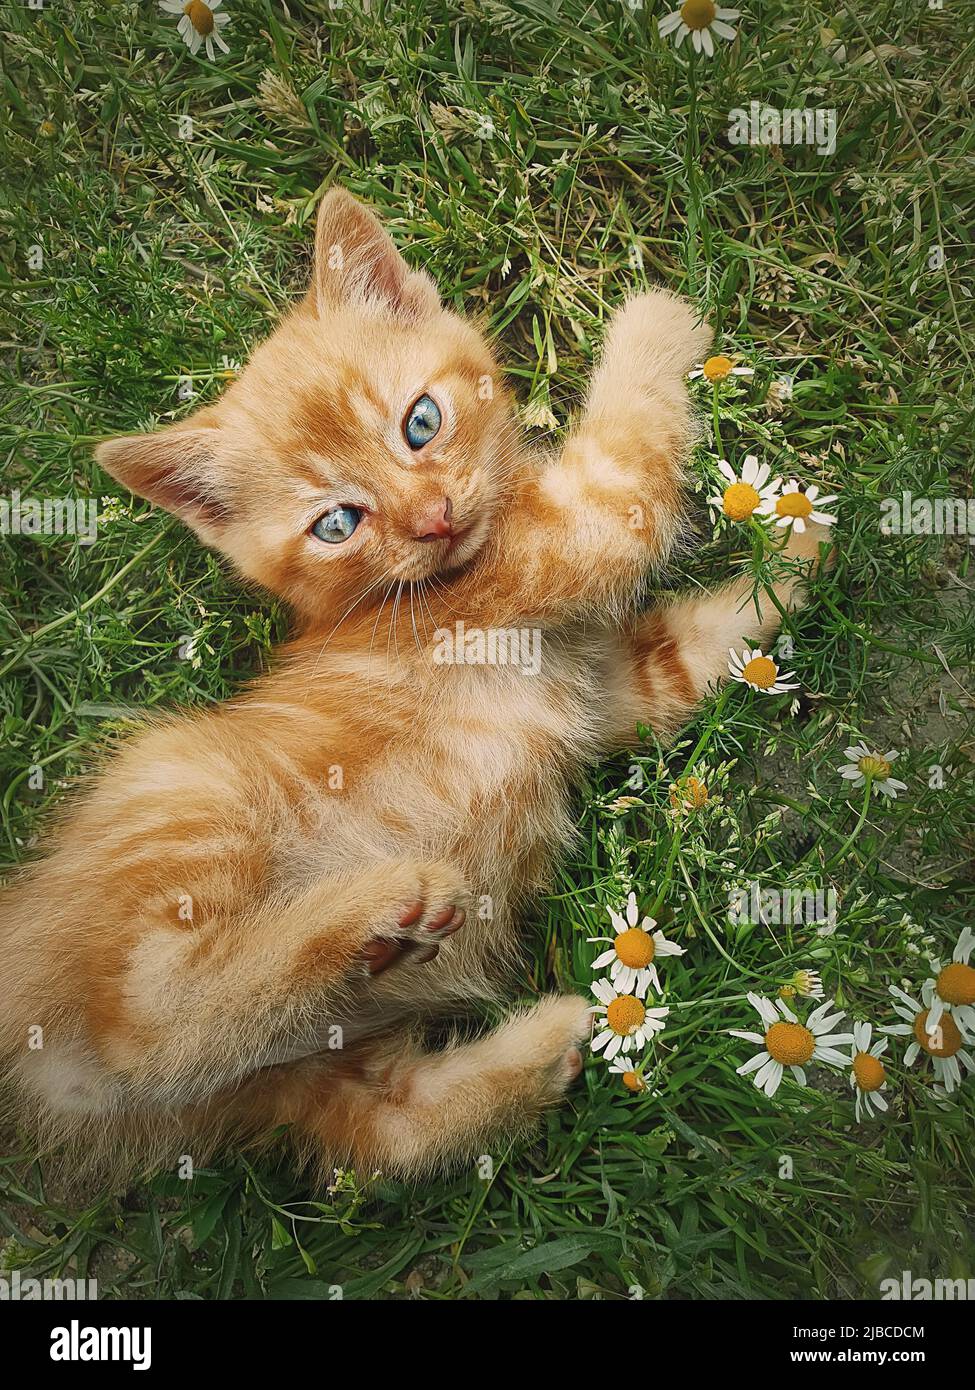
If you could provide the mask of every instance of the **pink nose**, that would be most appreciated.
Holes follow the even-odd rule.
[[[415,537],[422,542],[429,542],[453,536],[452,519],[452,503],[450,498],[446,496],[435,504],[426,515],[420,518],[415,524]]]

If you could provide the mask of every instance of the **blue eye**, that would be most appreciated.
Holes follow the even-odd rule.
[[[427,395],[422,395],[411,407],[404,426],[404,436],[412,449],[420,449],[434,438],[441,428],[442,418],[440,410],[434,401]]]
[[[333,508],[318,519],[312,528],[312,534],[327,544],[338,544],[349,538],[360,524],[363,514],[360,509],[350,506],[338,506]]]

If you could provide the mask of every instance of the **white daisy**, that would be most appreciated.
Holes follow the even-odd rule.
[[[754,690],[766,694],[777,694],[799,688],[799,682],[789,682],[788,678],[793,676],[795,672],[786,672],[786,679],[780,679],[780,669],[776,663],[758,648],[750,650],[744,649],[740,655],[730,648],[728,668],[734,680],[745,683]]]
[[[865,743],[861,742],[845,749],[845,756],[852,761],[836,769],[842,777],[851,782],[854,789],[863,786],[868,775],[872,778],[873,790],[891,798],[896,798],[897,792],[906,789],[906,784],[890,776],[891,765],[899,755],[896,750],[891,750],[882,756],[870,750]]]
[[[219,30],[231,21],[229,14],[216,14],[223,0],[169,0],[160,0],[160,8],[164,13],[181,15],[177,29],[193,56],[204,46],[208,59],[214,62],[216,58],[214,44],[224,53],[229,53],[229,48],[220,35]]]
[[[616,935],[615,939],[605,937],[589,938],[590,941],[613,941],[612,948],[598,956],[591,965],[594,971],[610,966],[610,978],[620,991],[645,996],[650,984],[660,994],[661,988],[655,962],[656,957],[684,955],[684,949],[665,938],[659,929],[655,931],[656,921],[646,916],[638,926],[639,916],[635,893],[630,893],[627,904],[625,920],[621,914],[609,909]]]
[[[712,34],[729,42],[734,41],[737,31],[727,22],[739,19],[741,11],[717,7],[712,0],[685,0],[679,9],[658,20],[658,29],[661,37],[665,38],[676,31],[677,35],[675,47],[679,48],[684,39],[690,34],[695,52],[713,56],[715,49]]]
[[[855,1118],[858,1123],[864,1111],[868,1117],[873,1117],[876,1111],[886,1111],[889,1107],[880,1093],[887,1085],[886,1069],[880,1059],[888,1045],[888,1038],[879,1038],[871,1044],[872,1024],[865,1022],[858,1022],[853,1024],[853,1041],[850,1057],[850,1083],[855,1092]]]
[[[922,988],[923,1005],[896,985],[890,985],[890,992],[894,1000],[894,1011],[903,1020],[900,1024],[887,1026],[880,1030],[887,1034],[914,1037],[904,1053],[904,1064],[911,1067],[922,1051],[931,1057],[939,1094],[949,1095],[960,1085],[963,1078],[962,1067],[969,1072],[975,1071],[975,1058],[964,1048],[974,1040],[956,1022],[951,1014],[943,1013],[938,1023],[932,1026],[929,1022],[929,1012],[933,1001],[934,981],[928,981]]]
[[[721,493],[708,498],[709,507],[735,521],[745,521],[753,515],[768,516],[772,512],[780,483],[778,477],[770,482],[771,470],[767,464],[760,465],[756,456],[749,455],[744,458],[740,477],[726,460],[718,460],[718,469],[729,484]]]
[[[703,377],[709,382],[714,384],[730,376],[749,377],[754,375],[754,368],[735,365],[734,360],[723,355],[718,355],[707,358],[702,364],[696,365],[688,374],[688,379],[692,380]]]
[[[830,1029],[844,1017],[844,1012],[829,1013],[834,1001],[828,1000],[811,1012],[803,1025],[782,999],[773,1000],[750,993],[746,996],[758,1013],[765,1027],[764,1033],[730,1030],[731,1035],[759,1045],[763,1050],[737,1069],[739,1075],[754,1073],[753,1084],[770,1097],[776,1092],[783,1078],[787,1065],[800,1085],[806,1086],[805,1064],[813,1060],[834,1067],[844,1067],[849,1060],[838,1048],[853,1041],[853,1033],[830,1033]]]
[[[619,993],[608,980],[602,979],[593,983],[591,990],[601,1003],[591,1010],[607,1026],[592,1039],[591,1046],[593,1053],[603,1050],[608,1061],[618,1053],[642,1049],[653,1035],[663,1029],[669,1011],[667,1007],[647,1008],[640,998],[633,994]]]
[[[930,1002],[927,1026],[929,1033],[941,1020],[943,1014],[951,1014],[961,1031],[975,1036],[975,969],[968,963],[975,944],[975,932],[967,926],[962,929],[953,952],[951,963],[942,967],[940,961],[933,961],[936,977],[925,983],[925,992],[930,985]]]
[[[818,487],[812,484],[802,491],[797,480],[791,478],[783,487],[781,493],[774,503],[775,523],[777,527],[791,526],[798,535],[805,532],[807,520],[826,526],[835,525],[836,517],[821,509],[837,500],[837,495],[830,495],[820,498]]]
[[[820,999],[824,997],[824,992],[821,981],[821,977],[817,971],[808,969],[801,969],[796,971],[789,982],[800,996]]]
[[[635,1070],[631,1062],[621,1054],[609,1065],[609,1072],[621,1076],[623,1084],[629,1091],[635,1094],[647,1091],[647,1085],[642,1075]]]

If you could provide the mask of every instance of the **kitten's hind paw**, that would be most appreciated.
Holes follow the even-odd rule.
[[[360,958],[370,975],[377,975],[406,960],[416,964],[426,963],[436,958],[441,942],[464,927],[469,896],[461,875],[448,865],[401,866],[409,882],[388,930],[379,931],[360,951]]]
[[[557,1101],[582,1071],[583,1059],[579,1045],[591,1032],[592,1013],[584,1000],[574,995],[556,996],[546,996],[527,1012],[515,1015],[491,1036],[499,1062],[505,1060],[524,1071],[524,1084],[538,1104],[547,1105]]]

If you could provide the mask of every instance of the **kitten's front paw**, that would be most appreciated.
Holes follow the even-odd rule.
[[[391,884],[395,904],[389,914],[389,924],[361,949],[360,958],[370,975],[377,975],[406,960],[416,964],[428,963],[437,956],[441,942],[461,929],[466,921],[469,893],[462,876],[449,864],[398,865],[392,877],[403,882]]]
[[[713,337],[712,328],[701,320],[692,304],[666,290],[657,289],[628,299],[613,317],[607,340],[607,355],[611,353],[632,372],[650,367],[667,375],[684,376],[691,367],[705,357]]]

